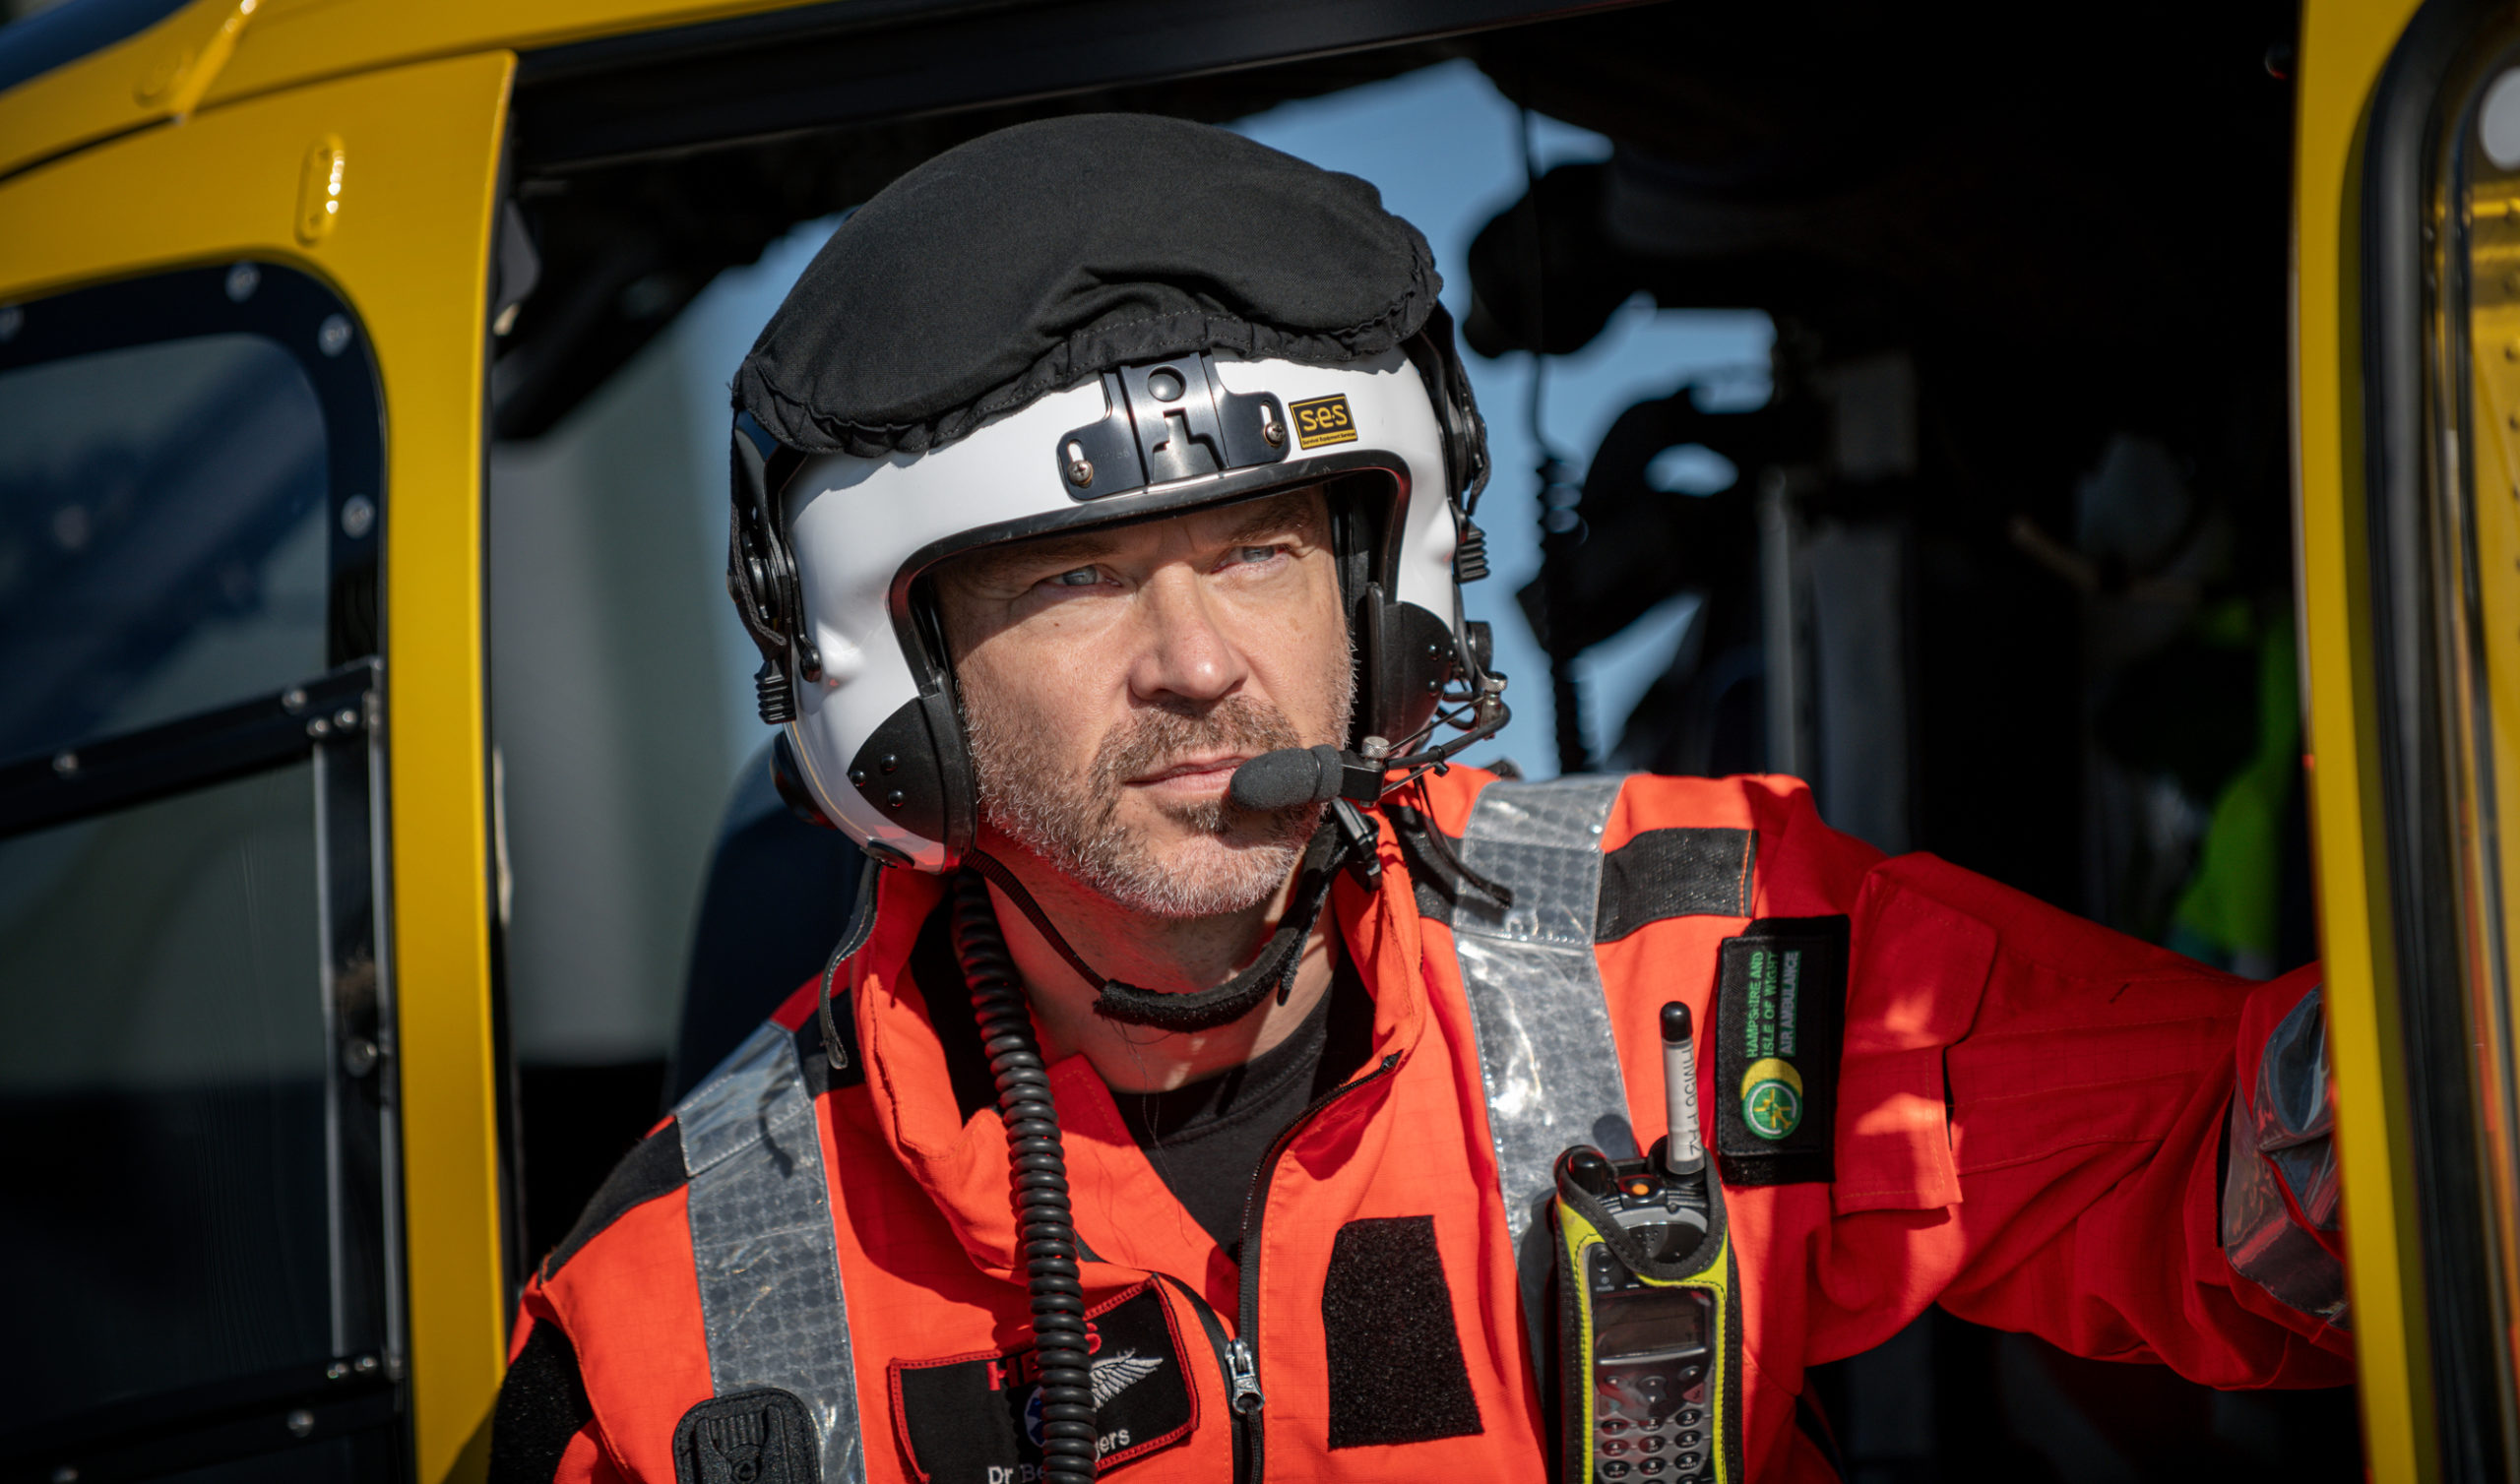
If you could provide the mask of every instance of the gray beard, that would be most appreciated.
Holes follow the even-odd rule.
[[[1222,798],[1183,806],[1158,805],[1166,818],[1225,846],[1222,850],[1193,847],[1188,862],[1160,860],[1140,832],[1116,817],[1125,781],[1196,753],[1229,749],[1253,754],[1304,745],[1292,723],[1275,706],[1238,695],[1202,710],[1179,706],[1145,711],[1104,739],[1080,777],[1062,772],[1026,718],[1000,710],[980,689],[965,692],[963,711],[986,823],[1075,881],[1130,911],[1165,919],[1194,919],[1245,910],[1266,901],[1292,875],[1322,815],[1320,804],[1265,813],[1240,809]],[[1336,735],[1344,739],[1353,703],[1353,679],[1344,665]]]

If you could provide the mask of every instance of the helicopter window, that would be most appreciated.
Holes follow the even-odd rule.
[[[117,1400],[329,1358],[322,1017],[312,766],[302,763],[167,800],[0,841],[0,983],[7,984],[7,1034],[0,1037],[0,1121],[30,1136],[38,1117],[81,1136],[20,1139],[47,1199],[15,1204],[0,1224],[0,1304],[26,1331],[55,1338],[0,1361],[0,1428],[14,1428]]]
[[[2512,1114],[2520,1104],[2510,943],[2515,873],[2512,697],[2520,677],[2520,605],[2510,578],[2520,560],[2520,44],[2499,19],[2462,36],[2465,13],[2431,11],[2408,32],[2375,112],[2365,272],[2377,286],[2367,422],[2375,431],[2371,503],[2374,682],[2383,718],[2377,747],[2390,802],[2383,837],[2393,869],[2398,1011],[2406,1026],[2415,1184],[2436,1412],[2459,1448],[2509,1446],[2509,1427],[2452,1433],[2452,1420],[2508,1415],[2514,1347],[2509,1317],[2520,1274],[2520,1173]]]
[[[325,427],[312,386],[285,348],[260,335],[226,334],[103,351],[0,373],[0,758],[59,749],[93,733],[131,729],[284,686],[325,668]]]
[[[2520,1103],[2520,1035],[2513,1005],[2510,934],[2520,862],[2513,857],[2515,733],[2510,701],[2520,683],[2520,598],[2509,577],[2520,565],[2520,278],[2512,270],[2520,251],[2520,74],[2505,38],[2502,69],[2484,90],[2473,132],[2454,130],[2449,139],[2451,224],[2441,234],[2450,261],[2439,276],[2446,311],[2434,320],[2451,341],[2440,361],[2453,379],[2435,404],[2462,453],[2436,492],[2442,573],[2456,595],[2456,619],[2439,623],[2447,687],[2460,721],[2449,732],[2463,851],[2462,897],[2474,1099],[2481,1110],[2477,1163],[2487,1174],[2480,1201],[2503,1316],[2502,1376],[2511,1375],[2510,1308],[2520,1291],[2520,1142],[2511,1120]]]
[[[393,1314],[390,977],[380,951],[380,699],[375,573],[384,521],[377,376],[347,308],[317,280],[278,265],[238,262],[0,306],[0,1137],[29,1160],[33,1198],[0,1212],[0,1312],[47,1342],[0,1358],[0,1453],[54,1477],[122,1476],[223,1463],[273,1477],[253,1452],[322,1434],[290,1456],[291,1477],[349,1478],[390,1453],[399,1356]]]

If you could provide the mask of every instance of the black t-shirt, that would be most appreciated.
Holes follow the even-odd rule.
[[[1229,1257],[1237,1260],[1244,1205],[1259,1164],[1276,1138],[1311,1104],[1356,1075],[1372,1048],[1373,1001],[1344,952],[1338,954],[1331,986],[1300,1025],[1283,1042],[1249,1063],[1165,1092],[1114,1092],[1115,1105],[1134,1140],[1179,1202]]]

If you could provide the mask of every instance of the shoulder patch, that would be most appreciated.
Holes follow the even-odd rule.
[[[900,1438],[919,1477],[937,1484],[999,1484],[1038,1477],[1040,1462],[1040,1405],[1035,1346],[1003,1352],[986,1351],[921,1361],[893,1360],[889,1382]],[[1106,1471],[1187,1437],[1197,1422],[1197,1394],[1184,1371],[1179,1335],[1169,1311],[1151,1279],[1087,1313],[1101,1470]]]
[[[814,1429],[802,1400],[785,1390],[762,1388],[705,1400],[686,1412],[674,1431],[673,1448],[676,1484],[821,1484]]]
[[[498,1393],[492,1418],[487,1475],[490,1484],[547,1484],[556,1478],[570,1442],[594,1418],[575,1349],[555,1322],[542,1318],[535,1323],[519,1357],[509,1369]]]
[[[1733,828],[1673,828],[1645,831],[1605,856],[1595,941],[1612,943],[1655,921],[1685,915],[1749,916],[1757,838],[1755,831]]]
[[[682,1188],[688,1181],[679,1122],[676,1118],[643,1140],[620,1160],[596,1192],[567,1235],[546,1259],[540,1275],[546,1283],[556,1276],[565,1264],[619,1217],[639,1206]]]
[[[1834,1124],[1848,980],[1849,918],[1842,916],[1759,919],[1721,946],[1717,991],[1714,1141],[1724,1182],[1737,1187],[1833,1181]]]
[[[1654,922],[1680,916],[1749,916],[1758,835],[1749,829],[1706,827],[1648,830],[1604,856],[1594,927],[1596,943],[1613,943]],[[1383,809],[1392,817],[1420,916],[1450,925],[1466,890],[1456,867],[1462,843],[1450,835],[1429,840],[1436,828],[1432,821],[1404,806],[1386,804]]]

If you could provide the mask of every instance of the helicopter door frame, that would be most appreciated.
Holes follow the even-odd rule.
[[[0,304],[145,274],[254,261],[282,265],[325,283],[348,308],[376,359],[390,514],[384,527],[382,601],[390,895],[378,931],[391,931],[388,972],[400,994],[392,1066],[404,1126],[417,1134],[401,1144],[412,1459],[422,1479],[438,1480],[486,1448],[486,1425],[507,1356],[496,1127],[499,1082],[490,970],[491,894],[480,558],[484,371],[492,216],[514,57],[495,51],[368,72],[203,109],[175,125],[143,128],[0,180]]]

